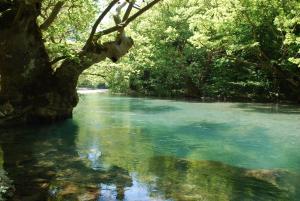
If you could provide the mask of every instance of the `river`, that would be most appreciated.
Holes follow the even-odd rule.
[[[1,129],[0,142],[2,165],[14,183],[16,190],[13,200],[28,201],[61,201],[71,201],[75,200],[88,201],[111,201],[115,200],[138,201],[276,201],[300,201],[300,107],[290,105],[242,103],[204,103],[114,96],[103,93],[86,93],[80,95],[80,102],[74,113],[74,118],[54,125],[43,126],[21,127],[10,129]]]

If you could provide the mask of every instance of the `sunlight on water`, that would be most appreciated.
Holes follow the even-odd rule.
[[[144,155],[165,155],[194,160],[209,160],[218,161],[235,166],[247,168],[277,168],[300,171],[300,155],[299,151],[300,143],[300,108],[285,106],[258,104],[228,103],[200,103],[120,97],[113,97],[101,95],[93,96],[82,96],[80,105],[75,112],[75,120],[80,126],[78,147],[83,146],[84,150],[95,145],[104,151],[108,150],[110,155],[112,149],[116,152],[121,152],[114,155],[122,161],[122,157],[139,160],[139,155],[142,159]],[[104,152],[103,159],[107,158]]]
[[[202,201],[300,201],[300,107],[285,105],[230,103],[203,103],[111,96],[104,94],[85,94],[80,96],[80,103],[74,113],[74,119],[56,125],[1,130],[0,145],[3,151],[3,166],[15,183],[15,200],[92,200],[103,201],[107,200],[146,201],[186,201],[191,200]]]

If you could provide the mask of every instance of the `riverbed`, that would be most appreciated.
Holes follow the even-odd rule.
[[[86,200],[167,201],[244,201],[296,201],[300,199],[300,107],[291,105],[248,103],[205,103],[115,96],[104,93],[81,93],[80,102],[74,113],[74,118],[54,125],[25,127],[10,129],[1,129],[0,144],[2,151],[3,166],[14,183],[16,190],[14,200]]]

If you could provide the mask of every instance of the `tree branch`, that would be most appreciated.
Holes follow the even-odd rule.
[[[64,4],[64,2],[62,1],[58,1],[60,2],[57,2],[48,18],[40,25],[40,29],[43,30],[49,29],[47,28],[53,23],[56,18],[58,14],[61,10]]]
[[[120,7],[122,10],[122,3],[116,8],[116,12],[114,16],[114,21],[116,18],[119,23],[115,26],[103,31],[96,33],[96,30],[101,21],[112,8],[118,1],[116,0],[110,3],[109,5],[98,18],[94,25],[91,33],[88,40],[80,53],[80,65],[77,69],[78,72],[82,72],[90,66],[103,60],[107,58],[111,59],[113,62],[117,62],[120,58],[126,54],[133,45],[133,40],[125,35],[124,29],[127,25],[153,6],[161,0],[154,0],[141,9],[131,16],[130,15],[129,11],[126,11],[124,16],[126,20],[123,23],[120,14]],[[116,31],[119,32],[115,40],[102,43],[98,43],[97,40],[103,35],[111,33]],[[130,4],[131,1],[126,1]],[[127,8],[128,10],[133,9],[131,8]],[[128,18],[125,16],[128,15]]]
[[[87,46],[91,43],[96,32],[97,28],[101,22],[107,14],[111,9],[118,1],[119,0],[113,0],[101,14],[95,22],[93,26],[90,34],[85,46]]]
[[[20,2],[19,5],[19,6],[16,13],[15,17],[13,21],[13,25],[14,24],[21,18],[24,8],[25,7],[24,2]]]
[[[67,58],[67,56],[62,56],[55,58],[49,63],[52,65],[58,62],[59,61]]]
[[[140,10],[130,17],[124,22],[125,24],[126,27],[127,25],[138,17],[145,12],[151,8],[156,4],[162,0],[153,0],[152,2],[148,4],[144,7],[140,9]]]
[[[123,3],[118,6],[117,5],[116,12],[113,16],[114,21],[116,25],[121,23],[122,21],[120,17],[121,11],[123,8],[127,3],[128,2],[123,2]]]
[[[115,26],[99,32],[95,34],[95,39],[99,39],[101,36],[106,35],[112,33],[121,29],[124,29],[129,23],[133,21],[138,17],[148,10],[156,4],[162,0],[153,0],[152,2],[148,4],[137,12],[130,17],[126,20],[122,22],[122,23]]]
[[[133,1],[132,0],[129,4],[127,9],[124,15],[122,20],[123,22],[127,20],[131,12],[135,2]]]

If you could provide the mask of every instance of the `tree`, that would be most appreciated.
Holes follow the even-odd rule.
[[[92,10],[85,10],[87,13],[95,11],[92,5],[96,6],[98,1],[87,1],[77,0],[73,1],[37,0],[0,0],[0,70],[1,80],[0,103],[0,124],[7,124],[19,122],[27,122],[54,121],[71,117],[73,108],[78,104],[78,96],[76,90],[77,81],[80,74],[86,69],[96,63],[108,58],[115,62],[125,55],[133,45],[133,40],[125,34],[125,27],[143,13],[159,2],[161,0],[153,0],[149,2],[144,2],[142,7],[132,14],[132,11],[135,6],[135,1],[127,1],[122,3],[117,0],[111,0],[94,23],[88,36],[84,44],[79,51],[68,51],[63,48],[59,49],[59,54],[51,49],[47,49],[45,43],[50,40],[58,46],[62,46],[60,41],[55,36],[55,32],[47,35],[47,33],[42,34],[42,30],[47,30],[56,19],[60,12],[64,10],[71,12],[75,8],[86,4]],[[116,24],[110,28],[98,31],[101,22],[104,18],[116,6],[116,12],[113,17]],[[112,33],[117,33],[115,39],[105,42],[101,41],[104,36]],[[74,27],[70,28],[66,35],[77,32],[75,24]],[[45,20],[39,25],[36,20],[40,17]],[[76,41],[72,37],[64,36],[71,41]],[[121,19],[121,10],[126,11]],[[53,55],[60,55],[53,59]],[[52,48],[56,45],[50,45]],[[93,18],[92,14],[89,19]]]
[[[267,0],[217,0],[213,1],[201,0],[165,0],[157,8],[148,12],[132,24],[127,31],[132,31],[138,51],[133,50],[129,54],[130,59],[124,58],[122,65],[124,69],[117,75],[123,75],[128,87],[127,91],[137,94],[156,96],[175,97],[180,96],[198,98],[206,97],[221,100],[250,101],[277,101],[286,100],[300,102],[300,83],[299,52],[300,20],[299,15],[300,3],[296,0],[287,1]],[[115,76],[106,76],[106,79],[114,78],[109,83],[119,84],[120,79],[115,80]],[[125,88],[114,86],[117,90]],[[121,87],[126,84],[120,83]]]

